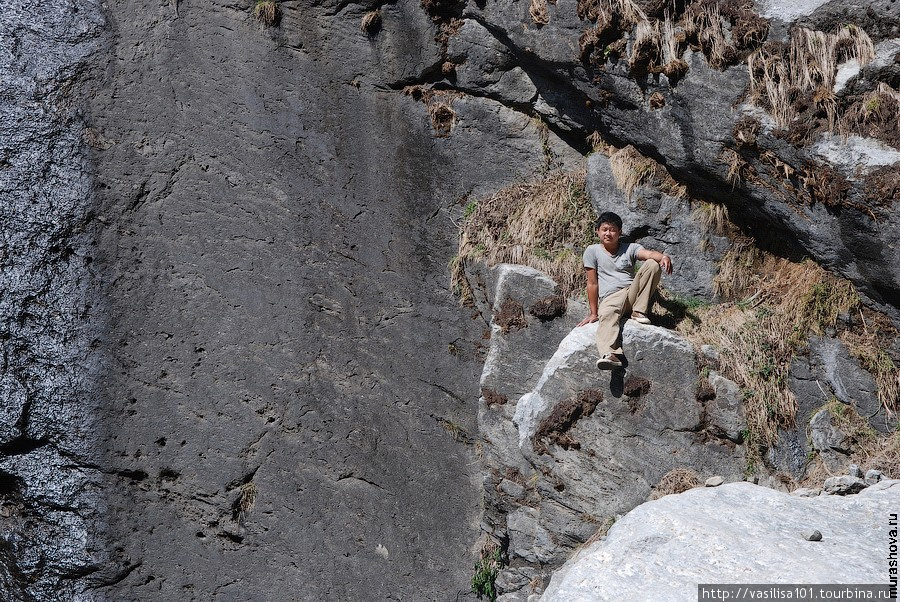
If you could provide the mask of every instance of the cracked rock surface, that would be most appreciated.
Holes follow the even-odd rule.
[[[743,427],[740,404],[729,398],[732,393],[724,376],[716,378],[722,401],[716,393],[699,400],[700,376],[693,348],[676,333],[659,327],[625,324],[622,345],[629,364],[621,370],[597,371],[595,339],[596,324],[575,327],[588,310],[582,302],[569,300],[567,313],[547,323],[530,316],[524,328],[507,332],[494,322],[490,349],[482,375],[479,426],[485,440],[484,459],[487,470],[483,480],[488,507],[483,528],[508,546],[509,563],[502,576],[509,595],[527,593],[516,576],[534,572],[543,579],[604,525],[647,500],[669,470],[688,467],[705,476],[722,475],[727,481],[741,480],[746,463],[743,446],[727,438],[726,429],[739,432]],[[509,297],[526,306],[554,291],[555,283],[537,270],[504,264],[481,273],[485,287],[481,307],[497,309]],[[588,408],[572,412],[573,400],[593,398]]]

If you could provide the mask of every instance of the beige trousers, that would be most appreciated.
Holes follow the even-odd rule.
[[[598,313],[598,327],[596,337],[597,346],[601,357],[611,353],[622,354],[620,336],[620,322],[622,315],[634,311],[647,314],[652,297],[657,288],[661,275],[660,265],[654,260],[650,259],[643,262],[630,286],[615,292],[599,300]]]

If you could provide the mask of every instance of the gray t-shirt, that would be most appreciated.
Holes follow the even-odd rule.
[[[612,255],[606,251],[602,244],[595,244],[587,247],[583,255],[583,266],[597,271],[599,286],[599,295],[601,299],[608,295],[630,286],[634,277],[634,269],[638,251],[643,250],[643,246],[637,243],[632,243],[621,240],[616,254]]]

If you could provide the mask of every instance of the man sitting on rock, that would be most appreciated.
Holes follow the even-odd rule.
[[[649,324],[648,312],[652,298],[658,286],[662,269],[671,274],[673,269],[671,258],[663,253],[646,249],[642,245],[622,240],[622,219],[615,213],[603,212],[596,221],[596,232],[602,243],[589,245],[582,256],[587,278],[587,296],[591,313],[577,325],[581,326],[599,321],[596,339],[601,358],[597,362],[598,369],[611,369],[623,366],[620,342],[620,319],[622,315],[630,313],[631,319],[640,324]],[[636,275],[634,269],[636,260],[643,262]]]

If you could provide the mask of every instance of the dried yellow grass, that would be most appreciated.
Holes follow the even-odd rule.
[[[787,51],[767,45],[748,56],[747,62],[750,75],[751,98],[759,105],[764,99],[779,128],[787,128],[796,117],[796,111],[792,105],[794,99],[807,93],[816,91],[826,110],[831,99],[829,93],[833,90],[838,66],[844,60],[855,60],[863,66],[874,58],[874,45],[868,35],[860,28],[851,24],[841,28],[832,34],[800,27],[794,30]],[[829,120],[834,127],[837,118],[829,115]]]
[[[664,475],[651,493],[650,500],[656,500],[666,495],[683,493],[702,484],[698,475],[694,470],[687,468],[675,468]]]
[[[252,11],[252,16],[267,27],[273,26],[276,22],[278,18],[279,9],[275,0],[257,0],[254,5]]]
[[[743,297],[740,301],[696,309],[697,321],[679,324],[679,329],[697,345],[710,344],[720,350],[720,371],[741,386],[744,393],[746,419],[753,443],[770,446],[776,441],[778,428],[793,428],[798,404],[787,383],[792,355],[805,346],[810,333],[819,334],[836,325],[839,316],[859,307],[859,297],[849,282],[835,279],[812,261],[795,263],[761,253],[751,239],[740,239],[724,257],[716,283],[718,293]],[[749,453],[756,453],[751,444]]]
[[[704,234],[713,234],[719,236],[723,236],[729,233],[734,229],[730,220],[727,207],[719,203],[713,203],[702,201],[695,201],[692,205],[691,212],[691,216],[700,226]]]
[[[900,131],[900,91],[894,89],[884,82],[879,82],[877,88],[865,95],[861,101],[850,107],[841,119],[840,130],[842,136],[846,138],[851,131],[858,131],[868,124],[878,122],[881,127],[887,129],[893,126],[894,131]]]
[[[469,214],[461,224],[458,257],[455,261],[451,276],[451,286],[463,292],[471,288],[464,281],[465,263],[478,260],[494,266],[499,263],[512,263],[530,266],[551,276],[558,284],[563,295],[571,295],[585,286],[581,256],[584,248],[593,242],[595,213],[585,190],[585,172],[580,170],[573,172],[554,171],[539,180],[512,185],[479,202],[470,204]]]
[[[630,202],[635,188],[645,184],[652,183],[660,187],[663,192],[677,198],[687,198],[687,189],[673,178],[665,168],[652,159],[643,155],[634,147],[630,145],[620,149],[610,148],[609,160],[612,174],[618,187]]]
[[[364,33],[374,33],[381,26],[382,18],[379,10],[373,10],[364,14],[361,20],[360,27],[360,31]]]
[[[544,25],[549,23],[549,13],[547,0],[531,0],[529,9],[529,13],[534,23],[540,25]]]

